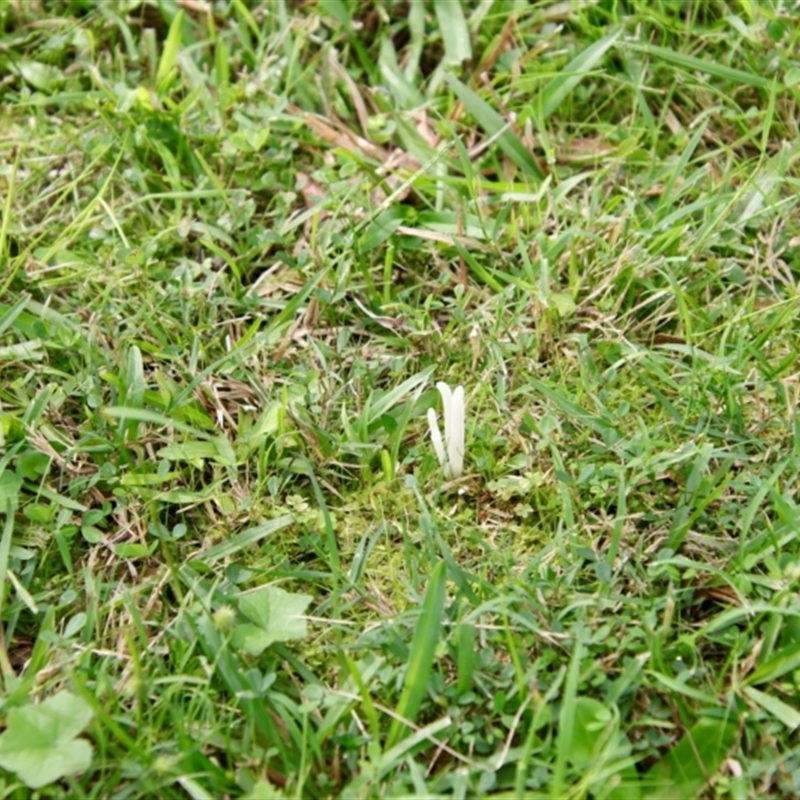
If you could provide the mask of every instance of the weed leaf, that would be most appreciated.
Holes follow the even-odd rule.
[[[307,625],[303,615],[312,599],[310,595],[290,593],[274,586],[265,586],[242,595],[239,604],[241,612],[251,620],[253,624],[241,624],[234,629],[232,640],[235,646],[243,649],[251,655],[257,656],[273,643],[301,639],[307,635]]]
[[[647,772],[643,779],[645,800],[679,800],[697,796],[702,787],[717,773],[726,755],[736,738],[737,726],[732,720],[706,717],[699,720],[667,755]]]
[[[61,778],[87,769],[91,763],[92,749],[88,742],[76,738],[92,718],[93,712],[85,701],[67,691],[62,691],[38,705],[29,705],[19,708],[12,708],[8,713],[8,727],[0,737],[0,766],[16,773],[29,788],[40,788]]]

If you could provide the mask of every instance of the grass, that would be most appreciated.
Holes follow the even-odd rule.
[[[794,1],[523,3],[507,0],[374,2],[0,0],[0,721],[0,794],[10,798],[393,798],[790,798],[800,793],[799,511],[798,138],[800,11]],[[465,476],[445,482],[428,435],[426,412],[440,407],[437,380],[466,387],[467,451]]]

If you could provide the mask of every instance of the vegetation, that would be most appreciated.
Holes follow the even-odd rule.
[[[269,0],[0,0],[0,768],[0,796],[12,798],[392,798],[787,798],[799,795],[800,533],[797,491],[800,468],[799,178],[800,10],[794,0],[607,0],[559,3],[516,0]],[[465,387],[465,473],[442,468],[429,436],[427,410],[443,409],[436,382]]]

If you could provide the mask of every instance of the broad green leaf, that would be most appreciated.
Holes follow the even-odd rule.
[[[592,698],[584,697],[579,697],[575,700],[572,712],[573,716],[572,738],[569,749],[568,756],[572,764],[577,767],[588,764],[594,760],[612,735],[617,730],[618,724],[617,716],[601,702]]]
[[[592,44],[580,53],[567,64],[560,73],[545,86],[533,101],[537,110],[537,119],[542,122],[551,116],[558,108],[567,96],[601,60],[609,48],[614,44],[621,34],[622,29],[618,28]]]
[[[91,764],[92,748],[88,742],[76,738],[91,720],[93,712],[85,701],[67,691],[62,691],[38,705],[31,705],[9,709],[6,730],[0,737],[0,766],[15,773],[30,788],[39,788],[58,780],[62,777],[86,770]]]
[[[6,469],[0,476],[0,508],[4,508],[7,500],[15,501],[22,484],[22,479],[13,471]]]
[[[490,137],[497,136],[497,144],[504,153],[525,173],[541,181],[544,177],[534,158],[511,129],[507,127],[507,123],[498,112],[471,89],[460,81],[454,75],[446,74],[446,79],[456,95],[476,121]]]
[[[621,768],[596,794],[597,800],[640,800],[642,793],[641,785],[635,764],[628,763]]]
[[[787,727],[791,730],[793,730],[800,726],[800,712],[796,709],[774,696],[750,686],[743,689],[744,693],[752,700],[783,723]]]
[[[562,316],[568,316],[574,312],[576,308],[576,304],[573,298],[570,294],[558,292],[550,292],[546,298],[548,307],[552,307]]]
[[[235,647],[243,649],[251,655],[256,656],[273,643],[300,639],[307,636],[307,625],[303,615],[313,598],[308,595],[287,592],[275,586],[265,586],[240,595],[239,606],[242,613],[254,623],[238,625],[233,632],[231,640]]]
[[[95,526],[85,524],[81,526],[81,533],[85,541],[91,544],[97,544],[103,541],[104,535],[102,531]]]
[[[789,87],[793,86],[800,83],[800,68],[796,67],[790,67],[786,72],[784,76],[784,86]]]
[[[445,50],[445,64],[455,66],[472,57],[472,53],[469,30],[464,15],[464,9],[462,3],[451,0],[434,0],[434,7]]]
[[[327,0],[325,7],[325,12],[343,25],[348,31],[352,29],[352,22],[350,10],[344,0]]]
[[[436,650],[438,644],[445,601],[446,563],[442,560],[435,568],[431,574],[415,631],[412,643],[402,691],[396,710],[397,716],[413,721],[421,705],[427,690]],[[396,745],[405,726],[399,719],[394,719],[389,734],[386,745],[387,751]]]
[[[25,517],[33,522],[44,525],[49,524],[53,517],[56,510],[54,506],[34,503],[30,503],[23,508],[23,513]]]
[[[154,541],[149,545],[133,542],[114,544],[114,553],[121,558],[130,559],[135,559],[148,558],[153,552],[158,543]]]
[[[29,60],[23,60],[18,63],[17,68],[24,79],[36,89],[46,94],[51,92],[55,83],[63,76],[54,66],[37,61]]]
[[[576,770],[583,771],[594,769],[601,773],[616,769],[611,778],[603,778],[591,786],[592,795],[600,800],[638,800],[642,794],[629,740],[619,732],[619,716],[615,707],[588,697],[577,697],[568,709],[572,722],[571,740],[565,752],[566,758]]]
[[[28,451],[23,453],[18,457],[16,465],[16,471],[18,475],[25,479],[32,481],[39,480],[47,471],[50,465],[51,457],[38,451]]]
[[[266,630],[252,624],[246,623],[237,625],[234,629],[231,636],[231,643],[234,648],[241,650],[252,656],[258,656],[275,641]]]
[[[260,779],[247,794],[242,796],[242,800],[283,800],[286,796],[283,791],[275,786],[265,779]]]
[[[737,725],[734,720],[704,717],[700,719],[674,747],[642,777],[643,797],[647,800],[684,800],[696,797],[702,788],[718,771],[728,751],[736,741]]]

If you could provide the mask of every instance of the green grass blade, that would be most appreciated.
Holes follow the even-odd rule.
[[[218,434],[208,433],[180,422],[170,417],[148,409],[122,406],[108,406],[101,409],[107,417],[129,421],[143,422],[168,427],[207,441],[216,441]]]
[[[800,711],[772,694],[756,689],[751,686],[747,686],[743,691],[750,699],[781,722],[791,731],[793,731],[800,727]]]
[[[0,626],[2,626],[3,614],[5,607],[5,597],[7,589],[6,579],[7,575],[9,555],[14,527],[14,514],[17,504],[15,498],[6,497],[4,512],[5,518],[2,535],[0,539]],[[13,679],[15,674],[9,661],[5,639],[5,628],[0,643],[0,671],[3,677],[3,682],[6,686],[8,681]]]
[[[789,672],[793,672],[800,668],[800,641],[795,641],[775,652],[756,669],[746,680],[747,685],[757,685],[778,679]]]
[[[644,53],[652,58],[669,63],[684,70],[704,73],[734,84],[743,84],[766,90],[772,89],[776,81],[755,73],[733,68],[711,60],[688,55],[680,51],[649,44],[627,44],[628,48]]]
[[[400,401],[415,390],[414,401],[418,397],[421,390],[421,386],[429,380],[436,367],[431,366],[412,376],[376,399],[369,410],[368,417],[369,423],[372,424],[385,414],[390,412]]]
[[[23,312],[28,305],[30,300],[30,295],[25,294],[20,297],[12,306],[8,307],[0,304],[0,335],[2,335],[6,330],[12,326],[17,319]]]
[[[533,100],[539,123],[544,122],[559,108],[565,99],[586,76],[590,72],[597,66],[610,48],[616,43],[622,33],[623,28],[618,28],[592,44],[570,61],[557,76],[548,83]]]
[[[242,532],[220,543],[197,555],[192,561],[198,561],[206,565],[210,565],[220,560],[228,558],[253,545],[293,523],[295,518],[291,515],[284,515]]]
[[[326,536],[326,554],[330,561],[330,566],[335,588],[345,579],[341,569],[341,563],[338,543],[334,526],[334,522],[327,504],[321,487],[311,464],[307,461],[307,471],[315,498],[323,517]]]
[[[446,79],[451,88],[480,126],[491,137],[497,137],[496,141],[501,150],[527,175],[540,181],[545,177],[533,157],[497,111],[471,89],[460,81],[454,75],[446,74]]]
[[[428,689],[428,683],[438,644],[445,601],[446,565],[442,560],[434,569],[430,576],[411,647],[402,692],[396,710],[398,716],[413,722]],[[406,726],[396,718],[392,724],[386,744],[386,750],[391,750],[397,743]]]
[[[7,252],[7,238],[9,226],[11,223],[16,180],[19,161],[19,153],[17,153],[8,175],[5,193],[6,195],[3,206],[3,215],[0,224],[0,270],[5,271],[10,258]],[[3,296],[9,284],[6,281],[0,288],[0,296]]]
[[[460,65],[464,61],[472,57],[470,34],[464,15],[464,9],[461,3],[450,0],[434,0],[434,8],[445,49],[445,63],[450,66]]]
[[[184,12],[181,8],[175,15],[171,23],[159,63],[156,78],[156,83],[159,93],[166,91],[173,70],[181,47]]]
[[[556,756],[550,793],[550,797],[556,800],[565,796],[565,783],[567,766],[570,760],[576,714],[576,706],[581,664],[583,656],[583,643],[580,637],[580,631],[576,631],[573,648],[562,697],[556,746]]]

